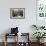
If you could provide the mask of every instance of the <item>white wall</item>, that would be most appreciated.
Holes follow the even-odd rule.
[[[19,27],[19,31],[22,32],[30,32],[31,36],[32,35],[32,31],[33,32],[30,26],[33,24],[36,24],[36,0],[0,0],[0,34],[4,33],[6,30],[12,27],[17,27],[15,26]],[[25,19],[10,19],[10,8],[25,8]]]

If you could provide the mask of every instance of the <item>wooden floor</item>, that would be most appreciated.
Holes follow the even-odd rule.
[[[15,42],[13,43],[11,42],[10,44],[9,42],[7,46],[15,46]],[[30,43],[30,46],[37,46],[37,43],[32,43],[34,42]],[[4,46],[4,45],[3,41],[2,44],[0,41],[0,46]],[[40,45],[42,46],[46,46],[46,43],[42,44],[44,45]],[[25,45],[24,44],[24,46],[25,46]]]

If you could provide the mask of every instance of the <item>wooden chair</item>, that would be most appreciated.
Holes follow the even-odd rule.
[[[8,44],[7,40],[8,36],[7,38],[8,35],[9,37],[12,36],[17,36],[17,41],[15,46],[18,46],[18,32],[17,34],[13,34],[5,33],[5,46],[9,45]],[[15,37],[15,39],[16,39],[16,38]]]
[[[22,40],[25,39],[27,40],[20,43],[18,44],[21,46],[30,46],[29,37],[29,33],[21,33]],[[21,39],[20,38],[20,40],[21,40]]]

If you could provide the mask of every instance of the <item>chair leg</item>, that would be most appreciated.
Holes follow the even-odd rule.
[[[7,42],[5,41],[4,45],[5,43],[5,46],[7,46]]]
[[[5,34],[5,40],[4,43],[5,41],[5,46],[7,46],[7,34]]]

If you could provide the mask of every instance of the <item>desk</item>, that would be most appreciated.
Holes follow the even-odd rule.
[[[8,35],[9,37],[12,36],[17,36],[17,43],[16,41],[17,44],[14,46],[18,46],[18,37],[18,33],[14,34],[6,33],[5,36],[5,46],[7,46],[8,42],[7,41],[8,36],[7,38]]]

